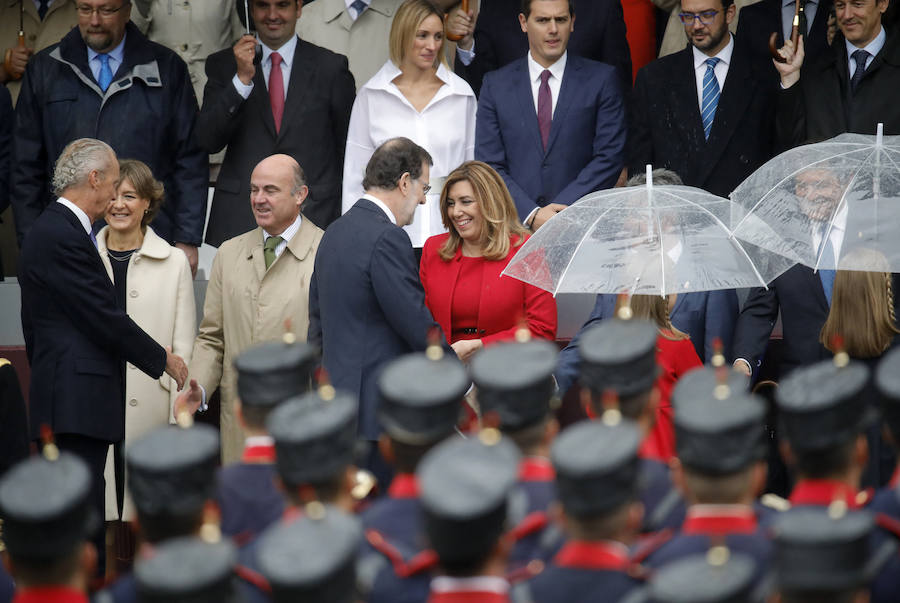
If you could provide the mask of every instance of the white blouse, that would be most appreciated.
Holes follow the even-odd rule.
[[[422,247],[428,237],[445,232],[440,216],[439,199],[444,180],[449,173],[464,162],[474,158],[475,124],[477,101],[468,83],[441,64],[436,75],[444,83],[424,109],[418,113],[393,82],[402,71],[389,60],[358,92],[352,110],[346,149],[343,182],[342,213],[348,211],[364,193],[362,183],[366,166],[375,149],[386,140],[400,136],[407,137],[427,150],[435,161],[430,171],[432,191],[427,195],[426,205],[417,207],[413,223],[405,228],[414,247]]]

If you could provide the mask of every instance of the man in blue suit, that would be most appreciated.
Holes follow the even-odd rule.
[[[556,213],[588,193],[613,186],[621,173],[626,132],[622,94],[614,67],[567,53],[567,45],[574,26],[574,11],[570,0],[532,0],[524,5],[518,20],[529,41],[528,55],[485,76],[478,106],[475,157],[489,164],[501,174],[514,199],[521,221],[535,230]]]
[[[371,442],[377,441],[381,430],[376,417],[379,396],[377,380],[386,362],[404,354],[425,350],[430,329],[440,329],[425,304],[424,293],[418,274],[418,266],[409,237],[401,227],[411,223],[417,205],[425,203],[432,161],[427,151],[405,138],[394,138],[382,144],[374,153],[367,166],[363,185],[366,192],[349,211],[331,225],[321,240],[310,285],[309,327],[307,342],[322,349],[322,363],[335,387],[356,394],[359,399],[359,427],[362,437]],[[390,472],[372,447],[368,467],[380,478],[390,477]]]

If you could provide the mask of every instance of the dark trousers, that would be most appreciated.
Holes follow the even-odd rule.
[[[106,563],[105,514],[105,485],[104,472],[108,450],[109,442],[78,434],[55,434],[55,441],[60,450],[69,452],[81,458],[87,465],[92,478],[91,502],[97,514],[98,528],[91,540],[97,549],[98,561],[98,576],[104,576]]]

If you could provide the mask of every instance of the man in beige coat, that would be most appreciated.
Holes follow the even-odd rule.
[[[238,462],[245,441],[234,410],[237,396],[234,358],[249,346],[281,337],[288,319],[292,330],[304,338],[308,328],[309,285],[316,253],[323,231],[301,215],[300,208],[308,193],[303,171],[294,159],[286,155],[273,155],[258,163],[251,175],[250,203],[258,228],[228,240],[220,246],[213,262],[204,305],[204,313],[194,345],[190,366],[191,388],[186,388],[176,405],[186,404],[192,408],[205,408],[205,397],[220,387],[222,464]]]

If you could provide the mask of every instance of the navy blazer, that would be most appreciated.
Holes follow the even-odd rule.
[[[579,57],[569,53],[546,150],[542,146],[526,56],[485,76],[477,112],[475,158],[489,164],[500,173],[510,191],[522,221],[536,208],[552,203],[571,204],[590,192],[612,187],[616,182],[623,166],[626,131],[622,94],[614,69],[608,65]]]
[[[698,355],[704,362],[708,362],[713,354],[713,341],[717,338],[721,339],[726,358],[731,359],[732,338],[739,311],[738,299],[734,290],[683,293],[677,296],[675,304],[670,313],[670,320],[676,328],[689,335]],[[588,319],[569,344],[559,355],[555,376],[562,395],[579,379],[580,369],[580,357],[578,353],[578,343],[582,335],[591,327],[600,321],[614,316],[617,297],[614,295],[602,294],[597,296],[596,304]]]
[[[125,413],[121,360],[128,361],[153,378],[161,377],[166,365],[166,351],[148,335],[122,310],[117,307],[115,291],[96,249],[74,213],[58,202],[52,202],[35,221],[23,243],[18,272],[21,291],[21,316],[27,354],[31,368],[30,395],[31,439],[39,438],[41,424],[49,425],[55,433],[79,434],[111,442],[124,439]]]
[[[376,415],[379,397],[377,380],[385,364],[401,355],[426,349],[429,329],[437,328],[441,342],[446,340],[425,304],[425,294],[419,279],[417,262],[408,236],[403,229],[393,224],[381,208],[369,200],[362,199],[328,228],[320,243],[310,284],[309,330],[306,341],[322,350],[322,363],[335,387],[359,396],[359,431],[367,440],[377,440],[380,430]]]

